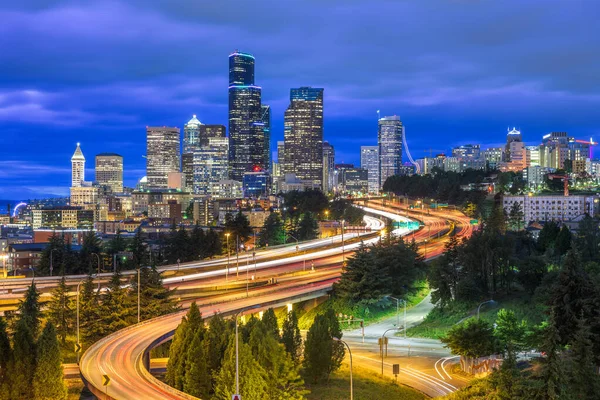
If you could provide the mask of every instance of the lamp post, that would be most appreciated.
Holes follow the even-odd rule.
[[[243,308],[236,313],[234,319],[235,317],[235,340],[236,362],[236,394],[240,394],[239,387],[239,357],[238,334],[238,316],[243,313],[252,309],[260,308],[260,305],[255,305],[249,307]]]
[[[478,321],[480,317],[480,310],[481,306],[488,303],[492,304],[496,303],[496,301],[492,299],[490,300],[480,303],[477,309],[477,317]]]
[[[229,243],[229,239],[230,233],[225,233],[227,246],[227,257],[226,274],[226,282],[228,279],[228,274],[230,262],[230,254]]]
[[[7,260],[9,256],[7,255],[8,254],[0,256],[0,257],[3,261],[3,278],[7,278],[8,276]]]
[[[299,248],[299,242],[297,238],[290,234],[289,236],[293,239],[296,240],[296,253],[299,253],[300,249]],[[306,269],[306,254],[304,251],[303,256],[303,271],[307,270]]]
[[[397,318],[397,326],[399,329],[399,302],[403,302],[404,304],[404,323],[403,327],[404,331],[404,336],[405,340],[407,338],[407,334],[406,332],[407,328],[406,321],[406,315],[407,305],[406,300],[393,297],[394,296],[386,296],[391,299],[396,300]]]
[[[385,337],[385,334],[390,331],[397,330],[397,328],[389,328],[391,329],[387,329],[382,335],[381,340],[381,372],[382,376],[384,372],[384,354],[383,349]]]
[[[342,257],[343,265],[345,265],[345,256],[344,237],[344,225],[345,221],[343,218],[341,221],[341,230],[342,248]]]
[[[53,274],[53,251],[57,250],[55,249],[51,249],[50,260],[50,276],[54,275]]]
[[[78,282],[77,286],[76,305],[76,342],[78,346],[80,342],[80,326],[79,307],[80,285],[83,281],[83,279]],[[79,365],[79,352],[77,352],[77,362]]]
[[[352,364],[352,355],[351,350],[348,344],[344,341],[338,338],[334,337],[332,339],[341,343],[347,347],[349,354],[350,378],[350,400],[353,400],[353,385]]]
[[[236,235],[236,280],[240,279],[239,278],[239,254],[240,248],[239,239],[239,235]]]

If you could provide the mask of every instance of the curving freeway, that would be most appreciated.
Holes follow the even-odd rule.
[[[248,259],[240,257],[239,269],[235,268],[242,282],[252,273],[262,277],[278,275],[278,284],[243,290],[236,290],[208,299],[198,300],[198,304],[205,317],[217,312],[227,315],[248,306],[260,305],[266,308],[323,296],[339,277],[344,259],[362,243],[371,244],[378,242],[381,237],[370,237],[358,242],[342,244],[330,238],[303,244],[314,251],[306,254],[296,251],[295,246],[268,250],[281,252],[276,259],[262,258],[254,264]],[[149,349],[171,338],[185,311],[176,313],[143,322],[110,335],[91,346],[82,356],[80,364],[81,373],[88,386],[98,398],[131,399],[188,399],[192,397],[167,386],[150,375],[147,369]],[[213,261],[212,269],[164,279],[165,283],[175,287],[193,286],[199,282],[215,281],[223,283],[233,275],[222,259]],[[426,218],[432,225],[431,229],[421,229],[412,233],[416,241],[428,240],[433,235],[442,236],[448,228],[443,218],[430,216]],[[389,217],[390,209],[371,204],[364,209],[372,216],[366,217],[366,222],[373,229],[382,229],[384,225],[376,216]],[[318,269],[305,271],[307,254]],[[412,232],[406,228],[400,228],[393,231],[394,235],[407,235]],[[102,385],[102,374],[110,375],[111,381],[107,388]],[[410,219],[393,213],[394,220],[405,221]]]

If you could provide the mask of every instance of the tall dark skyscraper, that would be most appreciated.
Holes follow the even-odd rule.
[[[261,87],[255,85],[254,78],[254,68],[255,60],[254,56],[236,51],[229,56],[229,100],[230,178],[241,182],[245,172],[253,171],[257,168],[268,170],[268,166],[265,162],[265,138],[264,123],[262,119],[261,98]]]
[[[271,106],[262,104],[261,109],[261,121],[263,124],[264,146],[264,160],[265,170],[270,171],[272,164],[272,158],[270,145],[271,133]]]
[[[294,173],[300,179],[308,182],[317,187],[323,188],[323,88],[302,87],[297,89],[291,89],[289,108],[285,111],[284,122],[284,149],[285,153],[284,164],[284,173]]]

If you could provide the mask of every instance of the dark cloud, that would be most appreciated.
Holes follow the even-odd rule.
[[[549,130],[566,130],[579,137],[598,135],[600,95],[600,33],[594,17],[600,13],[600,3],[594,0],[568,2],[553,0],[543,2],[442,0],[427,1],[297,0],[275,1],[222,0],[215,2],[178,0],[80,1],[26,1],[0,5],[0,122],[4,134],[0,136],[0,159],[17,158],[60,168],[68,166],[74,143],[81,140],[90,159],[100,151],[119,151],[125,154],[126,169],[143,170],[145,125],[181,125],[194,113],[205,123],[227,123],[227,55],[236,48],[256,54],[256,82],[263,87],[263,101],[273,106],[274,141],[282,138],[283,115],[291,87],[306,85],[325,87],[325,135],[346,161],[358,161],[359,145],[376,143],[376,110],[402,116],[414,154],[419,157],[431,147],[442,148],[468,141],[495,143],[501,141],[507,125],[520,125],[527,140],[536,141]],[[16,137],[21,145],[12,147]]]

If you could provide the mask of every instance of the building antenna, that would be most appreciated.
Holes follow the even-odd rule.
[[[378,120],[380,119],[380,110],[377,110]]]

